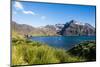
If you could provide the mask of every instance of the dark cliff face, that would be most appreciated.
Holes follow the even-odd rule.
[[[87,36],[90,35],[88,36],[95,35],[95,28],[89,24],[87,23],[83,24],[77,21],[73,20],[69,21],[71,22],[67,22],[64,24],[58,24],[52,25],[48,25],[41,27],[36,28],[29,25],[23,24],[19,24],[13,21],[12,20],[11,26],[12,24],[12,30],[17,32],[23,35],[28,34],[30,34],[35,35],[33,34],[38,35],[36,34],[41,35],[46,35],[50,36],[48,35],[53,36],[57,35],[68,36],[72,36],[87,35]]]
[[[62,29],[57,33],[60,35],[69,36],[74,35],[72,36],[85,35],[89,35],[90,36],[95,35],[95,28],[89,24],[88,23],[82,24],[79,22],[72,20],[71,21],[66,23]]]

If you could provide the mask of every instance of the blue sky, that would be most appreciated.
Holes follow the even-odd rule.
[[[88,23],[95,27],[95,6],[85,6],[75,5],[55,4],[42,3],[30,2],[17,2],[13,1],[12,4],[12,20],[18,22],[16,23],[25,24],[31,25],[35,27],[44,26],[49,24],[50,25],[59,24],[57,23],[63,24],[71,20],[75,20],[83,23]]]

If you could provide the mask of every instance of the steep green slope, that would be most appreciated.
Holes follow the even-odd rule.
[[[84,61],[86,60],[79,57],[70,55],[70,53],[63,49],[54,48],[50,46],[47,45],[47,44],[34,41],[31,41],[26,39],[14,32],[12,35],[13,35],[12,38],[12,65],[21,65],[36,64],[41,64],[56,63],[71,62],[75,62]]]
[[[87,61],[95,61],[96,59],[96,45],[95,41],[85,41],[87,42],[83,42],[79,44],[68,51],[72,54],[72,55],[81,57],[86,58]]]

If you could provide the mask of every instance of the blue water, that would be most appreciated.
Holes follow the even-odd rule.
[[[55,48],[60,48],[69,49],[78,44],[81,42],[85,41],[94,40],[96,39],[95,36],[45,36],[41,37],[37,36],[38,37],[31,37],[30,39],[34,41],[37,41],[45,43],[49,45],[50,46],[57,47]]]

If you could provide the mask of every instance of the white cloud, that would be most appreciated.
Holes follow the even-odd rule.
[[[43,20],[46,19],[46,16],[41,16],[42,21]]]
[[[23,10],[24,15],[25,14],[28,14],[35,15],[35,13],[31,11],[27,11]]]
[[[35,12],[28,10],[29,11],[24,10],[24,9],[23,5],[19,2],[15,2],[14,6],[15,6],[16,9],[20,9],[24,14],[28,14],[35,15]]]
[[[24,10],[24,9],[21,3],[19,2],[15,2],[15,5],[14,6],[19,9]]]
[[[29,14],[34,16],[35,15],[39,15],[37,14],[33,11],[29,10],[25,10],[24,6],[19,2],[15,2],[14,5],[15,8],[20,10],[21,12],[25,14]],[[44,20],[46,19],[46,16],[40,16],[41,19]],[[13,13],[16,14],[16,12]]]

